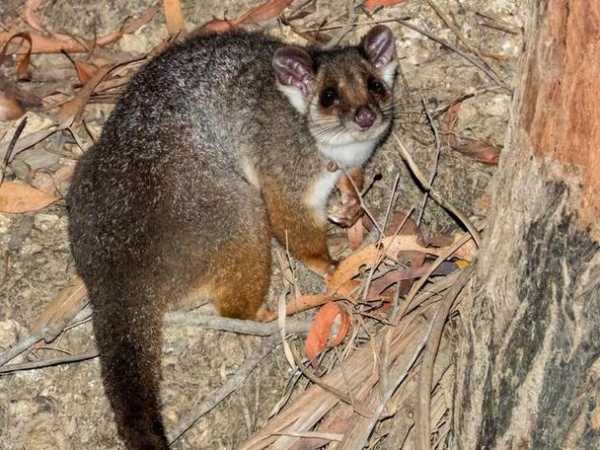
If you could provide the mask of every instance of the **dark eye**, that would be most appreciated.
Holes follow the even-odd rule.
[[[384,84],[379,80],[371,76],[368,80],[367,84],[368,90],[378,95],[382,95],[386,92]]]
[[[328,87],[323,90],[320,95],[320,103],[322,107],[327,108],[333,105],[339,97],[336,89],[332,87]]]

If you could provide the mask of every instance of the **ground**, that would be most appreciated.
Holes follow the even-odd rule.
[[[501,86],[455,51],[391,20],[401,18],[462,50],[466,46],[426,2],[410,0],[369,13],[357,7],[355,20],[359,23],[387,22],[396,35],[401,70],[396,85],[397,108],[394,129],[423,171],[430,174],[436,157],[435,139],[423,108],[431,115],[436,127],[441,130],[448,107],[464,97],[454,126],[449,130],[463,142],[469,139],[483,143],[479,148],[502,148],[521,44],[522,8],[518,0],[442,0],[434,2],[453,27],[457,26],[468,47],[477,50],[509,89]],[[121,449],[101,384],[97,358],[79,363],[0,375],[0,447],[6,449]],[[63,200],[36,213],[0,215],[0,352],[29,334],[37,316],[74,273],[66,231],[67,219]],[[224,383],[256,348],[260,339],[184,326],[169,328],[165,338],[163,364],[163,396],[167,428],[171,427],[197,402]],[[232,449],[261,425],[284,393],[290,372],[280,349],[267,358],[241,389],[203,418],[173,448]],[[140,15],[152,2],[146,0],[75,2],[57,1],[44,3],[39,14],[50,29],[90,39],[118,29],[125,18]],[[489,203],[485,194],[495,166],[486,165],[443,144],[434,187],[469,216],[484,217]],[[389,138],[366,168],[369,179],[381,175],[365,199],[376,218],[383,217],[395,175],[400,173],[399,195],[394,209],[420,208],[422,195],[406,169],[393,140]],[[21,154],[8,166],[7,179],[17,178],[39,184],[38,174],[53,174],[61,168],[72,166],[79,153],[70,136],[58,133]],[[215,18],[237,17],[263,0],[211,1],[200,2],[182,1],[187,30]],[[294,2],[292,7],[307,13],[293,22],[295,31],[344,25],[347,21],[347,2]],[[163,15],[159,13],[150,23],[99,53],[104,55],[145,53],[167,37]],[[68,353],[78,354],[95,348],[89,323],[71,329],[57,340],[26,355],[25,360],[46,359]],[[32,81],[22,84],[24,89],[40,89],[56,81],[64,88],[64,76],[75,76],[65,55],[41,55],[32,57]],[[430,233],[455,227],[455,220],[429,200],[423,219],[425,232]],[[9,0],[0,5],[0,32],[20,22],[25,0]],[[112,105],[92,104],[87,108],[85,117],[92,134],[97,136]],[[302,44],[306,41],[288,25],[271,20],[260,27],[288,41]],[[319,281],[300,269],[299,282],[304,292],[319,292]],[[12,135],[18,121],[0,123],[0,150]],[[344,35],[342,42],[356,42],[368,27],[362,26]],[[276,266],[271,297],[275,299],[282,286],[280,270]],[[332,228],[336,252],[341,251],[342,230]],[[8,58],[0,71],[14,79],[12,58]],[[35,127],[46,118],[43,114],[31,114],[28,126]],[[63,195],[68,185],[67,180],[58,186]],[[387,449],[385,439],[377,445]],[[326,31],[335,37],[337,29]]]

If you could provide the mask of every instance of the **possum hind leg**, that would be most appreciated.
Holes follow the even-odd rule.
[[[272,318],[262,306],[269,289],[271,269],[271,238],[265,212],[241,221],[239,225],[230,231],[228,238],[217,243],[210,256],[210,265],[205,276],[187,296],[188,298],[199,292],[211,298],[216,309],[221,316],[247,320],[263,320]]]

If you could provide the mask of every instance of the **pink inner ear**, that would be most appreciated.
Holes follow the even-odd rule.
[[[309,54],[300,48],[292,47],[283,47],[275,52],[272,63],[277,79],[281,84],[298,88],[304,96],[308,95],[310,82],[313,80],[312,60]]]
[[[394,37],[390,29],[382,25],[380,25],[371,29],[365,37],[363,45],[368,58],[375,67],[379,68],[383,67],[392,61],[395,55],[395,42]]]

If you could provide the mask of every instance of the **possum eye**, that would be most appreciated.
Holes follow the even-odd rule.
[[[327,108],[333,105],[339,98],[338,93],[336,89],[332,87],[327,87],[321,92],[319,100],[322,107]]]
[[[375,94],[379,95],[383,95],[385,92],[385,87],[381,81],[376,78],[372,77],[369,77],[367,84],[368,90]]]

